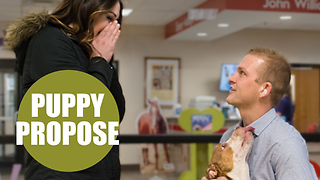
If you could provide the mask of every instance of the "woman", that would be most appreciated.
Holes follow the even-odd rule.
[[[41,13],[28,15],[8,28],[5,40],[7,47],[15,52],[17,59],[17,70],[22,77],[22,95],[39,79],[49,73],[60,70],[76,70],[88,73],[94,76],[107,86],[115,98],[119,111],[120,123],[123,117],[125,109],[125,103],[121,87],[118,81],[118,77],[110,62],[113,57],[113,52],[115,44],[120,34],[120,25],[122,17],[121,13],[122,7],[120,0],[64,0],[52,14]],[[39,163],[30,156],[28,156],[25,177],[26,180],[49,179],[64,179],[68,180],[79,179],[102,180],[103,179],[120,179],[120,172],[119,151],[118,146],[114,146],[103,160],[91,167],[83,171],[67,173],[55,171],[45,167]]]

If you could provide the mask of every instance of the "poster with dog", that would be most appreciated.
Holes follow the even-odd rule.
[[[152,174],[164,172],[171,172],[175,169],[173,164],[170,159],[169,150],[169,144],[148,143],[146,144],[140,144],[141,151],[142,155],[142,159],[140,163],[140,172],[143,174]],[[148,100],[148,106],[147,110],[139,115],[137,119],[137,129],[139,134],[147,135],[166,134],[169,132],[168,125],[166,118],[162,115],[161,110],[157,98],[152,99],[154,100]]]
[[[194,114],[191,116],[191,120],[192,126],[191,124],[192,130],[193,131],[211,131],[212,129],[212,114]]]

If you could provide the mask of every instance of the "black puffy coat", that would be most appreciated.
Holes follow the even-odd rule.
[[[15,51],[17,59],[17,70],[21,76],[22,84],[22,97],[30,87],[40,78],[52,72],[62,70],[76,70],[88,73],[99,79],[110,91],[114,97],[119,110],[120,123],[123,118],[125,111],[125,100],[123,95],[121,86],[118,80],[118,76],[116,72],[108,62],[100,58],[94,58],[90,60],[88,53],[86,53],[85,48],[81,46],[78,40],[74,35],[67,33],[64,29],[48,24],[48,14],[33,14],[25,17],[17,23],[14,24],[9,27],[5,42],[8,48]],[[120,177],[119,146],[113,146],[109,153],[97,164],[87,169],[81,171],[68,173],[56,171],[45,167],[39,163],[30,156],[27,157],[25,177],[26,180],[103,180],[118,180]]]

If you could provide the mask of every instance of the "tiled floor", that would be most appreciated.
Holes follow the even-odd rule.
[[[172,173],[164,173],[153,175],[142,175],[139,170],[138,166],[133,166],[135,167],[129,167],[123,168],[121,176],[121,180],[133,179],[134,180],[178,180],[180,175],[180,174],[174,172]],[[10,180],[11,168],[12,167],[4,167],[0,166],[0,170],[1,176],[0,180]],[[18,179],[19,180],[24,180],[23,173],[23,169]]]
[[[178,180],[180,175],[179,173],[174,173],[176,172],[171,173],[152,175],[142,175],[139,170],[138,168],[134,167],[132,168],[125,168],[122,170],[121,179],[121,180],[125,180],[129,179],[134,180]],[[0,170],[1,176],[0,180],[10,180],[11,168],[5,167],[0,166]],[[24,180],[23,173],[23,169],[22,172],[19,177],[18,180]]]

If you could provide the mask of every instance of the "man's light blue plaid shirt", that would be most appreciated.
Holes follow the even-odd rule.
[[[254,142],[248,161],[251,180],[318,180],[313,167],[309,161],[309,156],[306,143],[299,132],[292,126],[287,123],[277,115],[274,109],[272,109],[250,125],[255,128],[254,133]],[[226,142],[229,138],[236,127],[243,123],[241,121],[237,124],[227,130],[221,138],[220,142]]]

